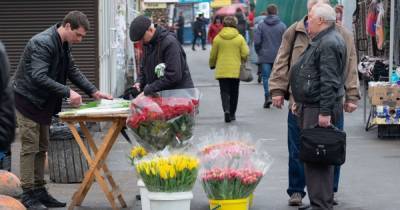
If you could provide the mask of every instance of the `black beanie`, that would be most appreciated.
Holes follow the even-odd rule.
[[[151,24],[151,20],[149,18],[142,15],[140,15],[133,20],[130,25],[129,33],[131,41],[133,41],[134,42],[139,40],[142,39],[146,31],[147,31]]]

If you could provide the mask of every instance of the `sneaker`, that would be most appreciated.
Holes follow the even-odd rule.
[[[291,206],[301,206],[302,204],[302,197],[301,193],[296,192],[291,195],[289,200],[288,201],[288,205]]]
[[[41,203],[47,207],[55,208],[64,207],[66,206],[66,203],[62,202],[61,202],[57,200],[49,194],[46,188],[44,187],[42,187],[34,190],[37,200],[41,202]]]
[[[29,210],[47,210],[46,206],[43,205],[36,197],[33,190],[28,190],[24,191],[21,197],[21,203]]]

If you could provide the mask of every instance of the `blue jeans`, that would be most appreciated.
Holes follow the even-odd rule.
[[[300,129],[297,120],[296,116],[289,110],[288,115],[288,140],[289,162],[289,169],[288,173],[289,179],[289,186],[287,192],[290,196],[296,192],[301,193],[304,198],[305,194],[305,190],[306,182],[305,184],[304,166],[303,162],[299,160],[300,134]],[[340,173],[340,166],[335,166],[334,171],[334,187],[333,185],[334,192],[338,192],[338,188]],[[335,126],[342,130],[343,130],[344,121],[343,114],[342,114],[341,118]]]
[[[262,68],[262,74],[261,72],[263,83],[265,97],[269,97],[269,88],[268,81],[271,73],[272,67],[273,64],[269,63],[261,64]]]

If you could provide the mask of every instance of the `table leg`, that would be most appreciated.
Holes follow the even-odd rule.
[[[102,166],[107,156],[110,151],[112,146],[116,140],[118,135],[124,124],[124,123],[119,120],[114,121],[107,134],[104,138],[103,142],[95,156],[93,161],[87,149],[79,135],[75,127],[72,123],[67,123],[72,132],[74,136],[84,155],[87,159],[90,167],[83,180],[78,190],[74,195],[71,203],[68,209],[73,209],[75,205],[80,205],[85,197],[93,182],[95,177],[96,177],[100,185],[105,193],[113,208],[113,209],[117,209],[113,195],[109,192],[107,185],[104,179],[100,174],[99,170]]]
[[[123,198],[122,193],[114,180],[108,167],[106,163],[104,163],[103,166],[104,173],[106,177],[112,188],[112,190],[117,196],[120,203],[123,208],[127,207],[126,203]],[[89,145],[94,153],[97,154],[98,150],[98,149],[92,136],[87,128],[83,122],[78,123],[80,124],[81,129],[85,136],[89,144]]]

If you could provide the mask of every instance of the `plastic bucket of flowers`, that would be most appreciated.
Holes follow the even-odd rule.
[[[136,170],[142,179],[148,191],[148,196],[151,210],[169,210],[173,209],[186,210],[190,210],[190,203],[193,196],[192,192],[193,186],[197,178],[199,164],[199,160],[194,156],[186,154],[177,154],[163,155],[160,153],[155,153],[157,154],[150,155],[136,162],[135,165]]]
[[[254,149],[261,148],[265,142],[261,141],[253,142],[248,134],[239,134],[234,128],[227,131],[223,130],[222,132],[212,134],[202,139],[198,149],[202,167],[200,174],[201,183],[208,197],[211,210],[248,210],[251,204],[252,194],[272,163],[272,160],[265,149]]]
[[[137,177],[138,175],[137,185],[139,189],[141,199],[141,204],[142,210],[150,210],[150,202],[148,196],[148,191],[143,181],[140,177],[138,173],[136,171]],[[129,156],[130,161],[133,166],[135,166],[135,162],[143,158],[148,154],[146,150],[142,147],[140,146],[136,146],[131,149]]]
[[[198,111],[200,93],[197,89],[192,88],[190,89],[183,89],[167,90],[158,92],[153,96],[139,96],[132,101],[130,107],[130,113],[127,121],[127,125],[130,129],[135,137],[136,141],[148,151],[153,152],[160,151],[169,146],[176,148],[186,146],[188,141],[192,139],[195,121],[195,117]]]

